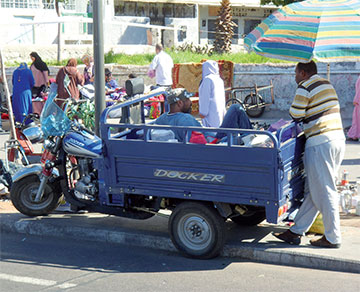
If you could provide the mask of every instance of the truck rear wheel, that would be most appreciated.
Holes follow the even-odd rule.
[[[213,207],[201,203],[193,202],[184,202],[177,206],[170,216],[169,223],[169,231],[172,242],[183,255],[189,256],[195,258],[206,259],[216,257],[221,251],[225,243],[226,237],[226,233],[224,220],[216,211]]]

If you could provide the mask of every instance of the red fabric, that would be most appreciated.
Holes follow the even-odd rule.
[[[1,113],[1,119],[5,119],[8,120],[9,119],[9,115],[6,113]]]
[[[190,142],[189,140],[190,143],[201,144],[207,144],[207,141],[205,137],[202,133],[194,131],[193,130],[190,138]]]
[[[16,149],[12,148],[8,150],[8,159],[10,162],[14,162],[15,159]]]
[[[151,101],[164,101],[164,95],[160,94],[162,95],[155,96],[148,99]]]
[[[18,140],[20,144],[24,150],[25,151],[25,155],[28,155],[34,153],[34,149],[32,144],[30,140],[24,135],[20,132],[20,130],[16,128],[16,135]]]
[[[215,139],[208,144],[217,144],[219,140],[220,139],[214,138]]]

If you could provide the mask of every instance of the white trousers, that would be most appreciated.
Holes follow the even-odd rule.
[[[339,195],[336,188],[336,178],[345,153],[345,140],[334,140],[332,141],[311,147],[305,149],[304,158],[304,166],[306,174],[305,191],[305,198],[294,220],[295,224],[289,229],[293,232],[300,235],[304,235],[312,225],[320,211],[322,215],[325,232],[325,236],[328,241],[333,244],[337,244],[341,243],[340,221],[339,210]]]

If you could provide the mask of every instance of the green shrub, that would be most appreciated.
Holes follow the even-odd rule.
[[[254,53],[245,53],[247,52],[240,53],[218,54],[200,54],[189,51],[180,51],[176,49],[166,49],[167,53],[172,57],[174,63],[188,63],[193,62],[197,63],[204,59],[209,60],[225,60],[232,61],[235,63],[255,64],[272,63],[289,63],[286,61],[279,60],[261,56]],[[112,50],[104,55],[104,60],[105,64],[110,64],[110,63],[122,65],[142,65],[142,66],[150,64],[155,54],[141,54],[129,55],[121,53],[122,54],[115,54]],[[49,66],[65,66],[68,60],[67,59],[60,62],[58,62],[55,60],[44,60]],[[6,66],[12,67],[13,66],[19,66],[20,62],[6,62]],[[77,59],[78,64],[82,64],[81,59]],[[30,65],[31,61],[27,64]]]

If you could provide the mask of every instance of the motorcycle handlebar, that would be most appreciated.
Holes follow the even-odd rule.
[[[24,129],[27,125],[26,126],[26,121],[30,119],[39,120],[40,118],[39,114],[35,113],[31,113],[27,115],[26,115],[24,119],[21,123],[17,123],[16,127],[20,129]]]

